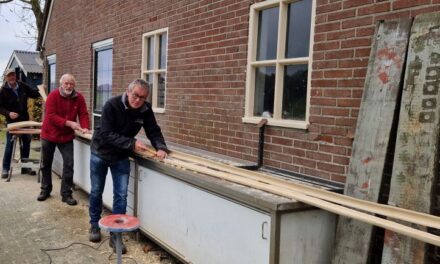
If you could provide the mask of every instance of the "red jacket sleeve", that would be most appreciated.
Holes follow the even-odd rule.
[[[78,114],[79,122],[82,128],[85,128],[90,129],[89,115],[87,110],[87,106],[84,97],[83,98],[82,94],[78,94]]]

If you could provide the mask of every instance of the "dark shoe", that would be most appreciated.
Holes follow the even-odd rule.
[[[44,191],[41,191],[38,197],[37,198],[38,201],[45,201],[49,196],[50,198],[50,194]]]
[[[91,226],[90,230],[89,231],[89,241],[92,242],[96,243],[101,241],[101,237],[100,228],[96,226]]]
[[[3,170],[1,176],[2,179],[8,178],[9,174],[9,171]]]
[[[114,233],[110,232],[110,235],[109,246],[113,248],[113,252],[116,253],[116,235]],[[126,254],[127,253],[127,249],[125,245],[124,244],[122,237],[122,233],[121,235],[121,244],[122,254]]]
[[[36,172],[34,171],[30,168],[22,168],[21,170],[21,174],[27,174],[32,176],[36,175]]]
[[[77,201],[70,195],[68,196],[63,196],[62,198],[62,202],[64,202],[71,206],[77,205]]]

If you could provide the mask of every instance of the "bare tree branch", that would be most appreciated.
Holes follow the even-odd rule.
[[[0,0],[0,5],[3,4],[15,2],[14,3],[15,7],[13,9],[9,10],[17,15],[19,22],[25,24],[25,31],[23,36],[19,37],[23,39],[33,40],[32,43],[35,43],[38,39],[42,31],[40,30],[42,26],[44,16],[43,11],[45,0],[15,0]],[[7,20],[0,15],[0,19],[3,19],[8,22]]]

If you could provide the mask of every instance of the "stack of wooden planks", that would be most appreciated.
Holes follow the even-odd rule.
[[[385,216],[395,219],[406,221],[411,224],[423,225],[435,228],[440,228],[440,217],[436,217],[431,215],[366,201],[339,194],[298,182],[283,179],[254,171],[250,171],[207,159],[175,151],[172,151],[166,159],[160,160],[155,157],[155,151],[151,149],[150,151],[144,152],[136,152],[136,155],[148,159],[153,159],[158,162],[162,162],[175,168],[192,172],[204,175],[208,177],[214,177],[268,192],[281,196],[286,197],[341,215],[345,216],[374,225],[382,227],[404,235],[409,236],[427,243],[440,246],[440,237],[388,220],[371,215],[369,213]],[[91,140],[91,134],[77,134],[78,136]]]

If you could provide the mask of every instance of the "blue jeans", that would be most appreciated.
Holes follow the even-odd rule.
[[[129,183],[130,165],[128,157],[124,159],[114,162],[109,162],[102,159],[96,154],[92,152],[91,155],[90,164],[91,192],[89,198],[90,208],[89,206],[90,224],[93,226],[98,226],[98,222],[101,216],[102,210],[102,195],[104,190],[106,177],[108,169],[109,167],[111,172],[113,181],[113,207],[112,214],[126,214],[128,183]]]
[[[12,136],[13,135],[8,132],[6,134],[6,145],[3,158],[3,163],[2,167],[3,171],[9,171],[10,169],[11,164],[13,147]],[[21,135],[19,136],[20,142],[20,154],[21,158],[29,158],[30,149],[31,137],[30,135]]]

